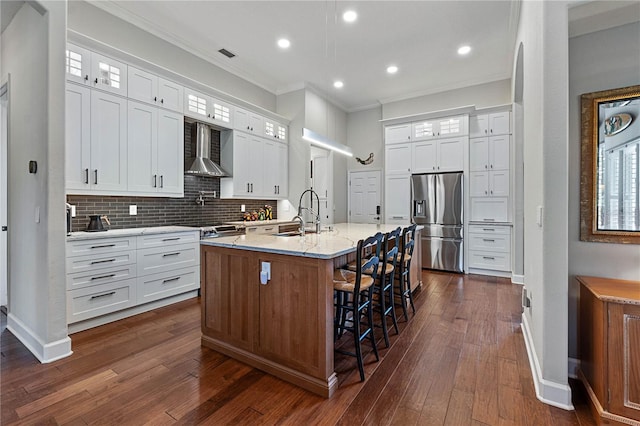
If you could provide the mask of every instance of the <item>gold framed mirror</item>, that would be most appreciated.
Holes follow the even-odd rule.
[[[584,241],[640,244],[640,85],[583,94],[581,98],[582,125],[581,130],[581,197],[580,202],[581,226],[580,239]]]

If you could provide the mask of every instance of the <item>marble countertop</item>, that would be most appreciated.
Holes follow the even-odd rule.
[[[233,221],[225,222],[225,224],[247,227],[245,226],[263,226],[281,224],[296,223],[289,219],[272,219],[274,220],[251,221]]]
[[[342,223],[333,225],[333,229],[329,231],[323,230],[320,234],[308,233],[304,236],[277,236],[265,234],[254,234],[204,239],[199,242],[204,245],[289,255],[327,259],[334,258],[354,251],[357,245],[358,240],[366,238],[378,232],[385,233],[395,229],[401,225],[379,224],[381,225],[369,224]]]
[[[67,241],[81,240],[86,239],[94,239],[105,238],[120,237],[156,234],[192,231],[199,231],[200,228],[183,226],[160,226],[158,227],[134,228],[116,229],[99,232],[85,232],[87,231],[73,232],[67,236]]]

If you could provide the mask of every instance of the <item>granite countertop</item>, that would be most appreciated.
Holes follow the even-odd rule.
[[[296,223],[289,219],[274,219],[270,220],[246,221],[233,221],[225,222],[225,224],[239,226],[263,226],[281,224]]]
[[[265,234],[254,234],[204,239],[199,242],[204,245],[289,255],[327,259],[331,259],[354,251],[358,241],[379,232],[385,233],[395,229],[401,225],[379,224],[381,225],[367,224],[340,223],[334,225],[332,230],[323,230],[320,234],[308,233],[304,236],[277,236]]]
[[[199,231],[200,228],[183,226],[160,226],[158,227],[134,228],[116,229],[99,232],[85,232],[87,231],[73,232],[67,236],[67,241],[71,241],[87,239],[94,239],[105,238],[120,237],[156,234],[191,231]]]

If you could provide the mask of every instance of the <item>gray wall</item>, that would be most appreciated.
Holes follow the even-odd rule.
[[[23,5],[2,35],[2,81],[10,74],[9,99],[8,171],[8,221],[9,279],[8,326],[22,332],[20,337],[28,339],[25,343],[44,361],[68,354],[71,348],[67,337],[66,314],[64,184],[64,111],[65,87],[64,65],[66,2],[54,1]],[[38,161],[37,174],[28,173],[29,160]]]
[[[347,137],[347,141],[353,152],[355,157],[366,159],[372,151],[374,155],[374,160],[372,164],[368,165],[362,165],[354,159],[349,159],[347,169],[349,170],[363,170],[382,169],[384,164],[384,152],[383,129],[381,122],[382,116],[382,107],[380,106],[375,108],[351,113],[348,114]]]
[[[68,28],[128,53],[187,77],[243,100],[271,111],[276,111],[276,99],[275,95],[200,58],[88,3],[83,1],[69,1]]]
[[[576,275],[587,275],[634,280],[640,280],[640,245],[631,245],[583,242],[579,240],[580,224],[580,129],[581,123],[580,94],[640,84],[640,23],[634,23],[573,38],[569,41],[569,231],[569,269],[570,281],[569,318],[570,356],[577,357],[577,310],[579,290],[571,278]]]

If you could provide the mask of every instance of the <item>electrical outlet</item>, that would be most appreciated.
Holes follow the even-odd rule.
[[[137,205],[130,205],[129,208],[129,215],[137,215]]]
[[[246,211],[246,207],[245,204],[241,204],[240,210],[241,212],[245,212]]]
[[[76,217],[76,207],[75,205],[71,205],[71,217]]]

